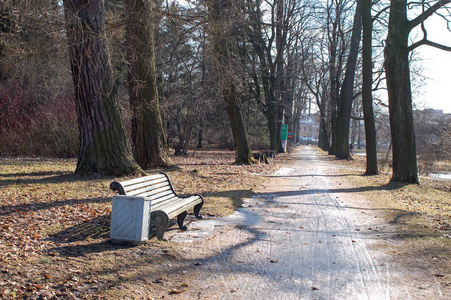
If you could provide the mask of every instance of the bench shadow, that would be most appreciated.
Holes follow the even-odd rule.
[[[45,240],[50,240],[57,243],[70,243],[90,239],[94,239],[109,238],[110,226],[110,215],[100,216],[73,226],[72,226],[54,234],[48,236]]]
[[[113,250],[133,247],[133,245],[127,243],[119,244],[114,244],[109,240],[110,230],[110,215],[97,217],[74,226],[72,226],[54,234],[50,235],[45,239],[56,243],[60,246],[49,249],[49,254],[57,253],[59,256],[68,257],[79,257],[89,253],[100,253]],[[95,240],[98,241],[100,239],[102,240],[99,242],[84,244],[70,244],[83,241]]]
[[[104,216],[100,216],[73,226],[67,228],[54,234],[48,236],[45,240],[54,242],[60,246],[49,249],[49,254],[58,253],[58,255],[66,257],[78,257],[93,253],[100,253],[119,249],[136,248],[136,244],[126,241],[113,243],[110,239],[110,231],[111,215],[106,215]],[[179,230],[176,222],[171,222],[167,232]],[[149,235],[149,241],[156,238],[155,230],[152,230]],[[74,243],[86,241],[88,243],[91,239],[97,242],[84,244],[72,244]]]

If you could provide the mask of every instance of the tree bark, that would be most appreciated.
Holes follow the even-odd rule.
[[[96,173],[108,175],[124,175],[142,171],[133,158],[130,145],[121,115],[121,111],[116,90],[114,84],[113,75],[106,46],[105,27],[105,14],[103,0],[64,0],[67,38],[69,45],[70,64],[75,88],[75,100],[78,120],[80,147],[77,166],[75,173],[82,174]]]
[[[221,77],[221,81],[223,96],[226,103],[226,107],[231,124],[232,133],[235,147],[235,163],[246,164],[252,164],[254,160],[248,141],[247,134],[241,107],[241,102],[237,90],[236,81],[233,70],[233,60],[236,49],[233,35],[230,30],[234,21],[233,16],[233,2],[225,0],[219,0],[217,1],[211,0],[207,1],[209,10],[209,19],[214,50],[217,59],[219,71]]]
[[[373,109],[372,88],[372,27],[373,29],[371,11],[371,0],[362,0],[362,21],[363,33],[362,48],[363,68],[362,73],[363,77],[362,92],[362,102],[365,128],[366,148],[366,170],[365,175],[374,175],[379,173],[378,169],[377,148],[377,143],[375,121]]]
[[[346,71],[340,94],[337,118],[336,143],[336,157],[340,159],[346,159],[350,157],[349,148],[349,141],[350,123],[354,93],[354,82],[357,62],[357,58],[359,51],[359,46],[361,34],[362,21],[361,0],[357,0],[351,38],[350,52],[347,60]]]
[[[414,127],[412,109],[411,89],[409,63],[408,53],[407,49],[410,30],[407,15],[407,5],[406,0],[392,0],[390,8],[389,29],[386,45],[384,52],[385,56],[385,66],[389,103],[390,122],[393,147],[393,173],[391,181],[396,181],[410,183],[418,183],[418,174]]]
[[[167,140],[161,117],[156,78],[154,46],[154,41],[153,36],[154,30],[154,26],[152,18],[154,4],[152,0],[124,0],[125,5],[127,29],[127,50],[129,67],[128,74],[128,79],[130,103],[132,114],[132,130],[133,152],[135,159],[142,168],[164,168],[173,165],[167,151]]]
[[[329,136],[327,129],[326,121],[325,116],[324,117],[321,113],[320,117],[319,132],[318,145],[322,150],[327,151],[330,149],[330,145]]]

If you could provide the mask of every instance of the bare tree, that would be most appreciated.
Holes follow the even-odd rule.
[[[424,21],[436,12],[437,10],[451,2],[451,0],[445,0],[437,1],[432,5],[422,1],[422,13],[411,20],[408,19],[407,10],[407,0],[392,0],[390,3],[390,13],[388,29],[388,34],[385,47],[385,67],[388,93],[391,131],[391,136],[393,148],[393,173],[391,181],[396,181],[408,183],[419,183],[413,118],[412,109],[412,97],[409,62],[409,52],[422,45],[427,45],[436,47],[444,50],[451,51],[451,47],[446,46],[427,40],[427,32],[424,25]],[[421,26],[424,35],[422,39],[414,43],[409,46],[409,33],[418,26]]]
[[[361,0],[357,0],[350,44],[350,48],[347,60],[345,76],[342,84],[338,106],[336,137],[336,158],[345,159],[349,157],[349,130],[352,108],[352,104],[354,97],[354,82],[357,64],[357,59],[359,51],[359,46],[361,34],[362,19]]]
[[[235,15],[237,11],[234,7],[234,2],[227,0],[209,0],[207,3],[210,29],[213,40],[213,46],[216,57],[221,78],[222,91],[231,125],[235,148],[235,162],[247,164],[254,162],[248,141],[247,134],[241,107],[237,81],[233,71],[233,64],[238,61],[234,35],[234,28],[236,20]]]
[[[373,175],[378,174],[377,150],[376,129],[373,108],[372,87],[373,81],[372,74],[373,76],[372,67],[372,38],[373,22],[371,12],[371,0],[362,0],[362,26],[363,30],[362,47],[362,56],[363,60],[362,65],[362,74],[363,78],[362,89],[362,102],[365,124],[366,152],[366,175]]]

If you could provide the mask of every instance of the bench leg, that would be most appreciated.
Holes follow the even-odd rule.
[[[194,206],[194,214],[197,219],[202,219],[202,216],[200,214],[200,209],[201,209],[203,205],[203,200],[202,202]]]
[[[184,226],[183,223],[185,218],[188,213],[188,211],[184,211],[184,212],[178,215],[177,218],[177,222],[179,226],[180,229],[183,230],[187,230],[187,226]]]
[[[170,224],[168,215],[162,211],[156,211],[151,213],[151,223],[155,225],[156,227],[156,235],[158,240],[163,240],[163,236],[165,231],[166,231]]]

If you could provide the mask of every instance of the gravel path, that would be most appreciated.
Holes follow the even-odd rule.
[[[358,211],[342,204],[336,189],[329,189],[330,166],[321,154],[312,147],[303,147],[292,154],[293,159],[291,165],[280,170],[274,175],[265,191],[246,201],[243,207],[232,217],[214,221],[204,220],[192,223],[184,236],[179,235],[172,237],[171,242],[187,242],[186,255],[194,266],[188,270],[181,271],[189,274],[190,280],[185,286],[183,294],[177,296],[188,299],[413,299],[407,290],[392,290],[392,274],[388,263],[384,261],[384,256],[373,254],[368,248],[369,241],[358,231],[362,224],[355,224],[359,221]],[[206,231],[196,226],[219,227],[212,236],[200,238]]]

